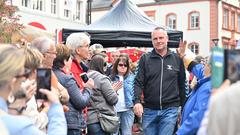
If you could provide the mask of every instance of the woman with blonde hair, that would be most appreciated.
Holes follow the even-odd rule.
[[[11,135],[24,135],[29,134],[40,135],[45,134],[38,129],[38,128],[33,125],[31,121],[27,118],[22,116],[15,116],[7,114],[8,110],[8,106],[9,102],[13,102],[15,100],[13,96],[21,87],[21,82],[26,79],[26,73],[24,69],[25,59],[23,51],[11,45],[0,45],[0,101],[0,111],[2,112],[0,116],[0,120],[2,120]],[[48,113],[49,122],[48,127],[48,135],[52,134],[57,135],[66,135],[66,122],[63,111],[62,107],[56,95],[52,92],[48,90],[42,89],[39,91],[46,95],[47,95],[50,106]]]
[[[29,70],[29,75],[26,77],[28,77],[26,81],[22,83],[22,86],[25,87],[27,99],[27,105],[26,110],[22,113],[25,115],[29,117],[36,127],[45,132],[46,132],[46,129],[48,122],[47,112],[49,107],[45,105],[43,109],[40,111],[38,111],[37,101],[36,100],[34,95],[36,92],[36,74],[37,68],[41,67],[43,59],[43,55],[39,52],[39,50],[30,46],[23,47],[26,60],[25,63],[25,68]]]

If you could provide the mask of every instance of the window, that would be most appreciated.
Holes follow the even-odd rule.
[[[188,47],[191,51],[197,55],[199,54],[199,44],[195,42],[193,42],[189,44]]]
[[[229,29],[228,28],[228,22],[229,14],[229,10],[228,9],[224,9],[223,18],[223,28]]]
[[[240,31],[240,14],[238,14],[237,21],[238,28],[237,26],[237,29],[239,33]]]
[[[70,16],[70,10],[66,9],[64,9],[64,17],[69,18]]]
[[[34,0],[32,6],[33,9],[35,10],[44,11],[44,4],[43,0]]]
[[[22,0],[22,6],[27,7],[29,7],[29,0]]]
[[[51,12],[52,14],[56,14],[56,0],[51,0]]]
[[[81,13],[80,15],[81,11],[81,4],[82,2],[81,1],[77,1],[76,10],[76,20],[80,20],[81,18]]]
[[[199,25],[200,21],[199,23],[200,19],[199,21],[200,17],[200,16],[199,12],[194,12],[190,13],[189,17],[190,25],[190,29],[199,29]]]
[[[231,29],[234,30],[235,30],[235,13],[233,11],[231,14]]]
[[[167,24],[166,24],[168,27],[172,29],[176,29],[176,15],[172,14],[168,15],[167,16]]]

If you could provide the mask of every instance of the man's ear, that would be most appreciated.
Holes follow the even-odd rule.
[[[78,54],[81,52],[80,48],[78,48],[75,50],[77,55]]]

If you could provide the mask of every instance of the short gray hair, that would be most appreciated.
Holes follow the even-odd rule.
[[[88,33],[81,32],[79,33],[73,33],[68,36],[66,40],[66,45],[71,49],[73,54],[74,54],[76,49],[82,46],[83,46],[83,45],[86,40],[89,45],[90,43],[90,35],[86,34]]]
[[[36,48],[43,54],[47,52],[50,47],[50,45],[54,45],[54,41],[46,37],[41,37],[34,39],[32,43],[32,46]]]
[[[162,27],[158,27],[154,28],[154,29],[151,34],[151,37],[154,31],[158,31],[158,30],[163,32],[166,36],[168,36],[167,31],[168,30]]]

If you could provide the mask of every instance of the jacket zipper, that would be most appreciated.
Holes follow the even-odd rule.
[[[160,86],[161,84],[160,89],[160,108],[162,111],[162,89],[163,85],[162,87],[163,74],[163,60],[165,59],[161,58],[161,73]]]

